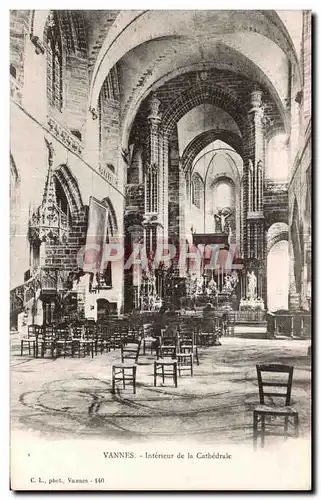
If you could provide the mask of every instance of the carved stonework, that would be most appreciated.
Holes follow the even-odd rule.
[[[159,118],[159,109],[161,102],[157,97],[153,96],[152,96],[149,101],[150,114],[148,118]]]
[[[23,103],[22,102],[22,87],[14,77],[10,76],[10,95],[11,99],[12,99],[19,104]]]
[[[100,163],[99,165],[98,163],[98,171],[107,182],[114,186],[117,186],[118,182],[117,180],[117,176],[106,166]]]
[[[125,187],[125,191],[126,199],[129,198],[129,199],[138,197],[142,197],[144,193],[144,185],[142,184],[129,184]]]
[[[48,171],[41,205],[39,206],[31,216],[29,222],[29,241],[52,242],[65,242],[67,238],[69,226],[67,217],[65,213],[61,211],[57,204],[55,187],[52,169],[54,151],[52,144],[46,139],[45,139],[48,150]]]
[[[144,170],[145,174],[153,174],[157,175],[159,171],[159,167],[158,164],[154,163],[148,163],[144,165]]]
[[[24,285],[22,285],[17,287],[10,291],[10,311],[11,313],[15,312],[18,312],[23,310],[24,300]]]
[[[30,39],[32,43],[35,47],[35,51],[37,55],[42,54],[44,54],[45,50],[45,47],[41,40],[40,41],[39,37],[32,34],[30,34]]]
[[[60,141],[71,151],[76,153],[82,156],[83,150],[83,146],[81,142],[69,131],[57,122],[52,116],[48,116],[47,121],[48,127],[50,132]]]
[[[257,88],[253,90],[250,97],[250,102],[251,108],[257,110],[261,108],[262,104],[262,91],[258,88]]]

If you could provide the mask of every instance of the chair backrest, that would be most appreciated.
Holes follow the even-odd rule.
[[[161,337],[160,341],[160,345],[163,346],[175,346],[177,342],[177,341],[176,337]]]
[[[160,345],[159,350],[159,354],[161,358],[166,357],[170,357],[174,359],[176,357],[177,347],[172,345]]]
[[[184,346],[185,347],[189,347],[193,348],[195,345],[195,336],[193,332],[191,335],[185,335],[185,334],[179,337],[179,346],[180,348]]]
[[[46,340],[48,339],[49,340],[53,338],[55,338],[56,334],[56,329],[52,324],[50,325],[44,325],[43,328],[43,335]]]
[[[28,337],[31,338],[36,336],[41,329],[41,326],[33,324],[29,325],[28,326]]]
[[[262,364],[256,366],[258,381],[260,404],[265,404],[265,397],[274,398],[272,397],[283,398],[285,406],[289,406],[291,403],[291,394],[294,368],[291,366],[280,364]],[[262,375],[267,372],[269,375],[266,379]],[[279,376],[279,380],[276,380],[274,375]],[[279,391],[275,390],[279,388]]]

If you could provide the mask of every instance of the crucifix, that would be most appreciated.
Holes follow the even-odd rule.
[[[222,210],[217,213],[214,214],[214,218],[218,219],[220,223],[221,232],[224,233],[225,231],[226,222],[227,218],[231,215],[231,212],[230,211],[226,212],[226,210]]]

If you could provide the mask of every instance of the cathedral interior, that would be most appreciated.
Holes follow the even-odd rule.
[[[158,487],[202,489],[216,485],[241,487],[272,489],[271,476],[278,490],[308,488],[311,434],[311,303],[312,269],[311,12],[306,10],[10,10],[10,264],[11,444],[14,467],[12,483],[25,490],[45,488],[42,484],[30,484],[30,477],[41,475],[41,466],[63,471],[62,477],[87,476],[90,464],[99,478],[98,452],[80,452],[86,438],[113,451],[119,443],[134,455],[133,443],[152,444],[130,463],[125,460],[104,461],[100,488],[146,487],[149,478]],[[194,460],[175,461],[175,475],[168,460],[168,475],[160,473],[161,455],[175,442],[197,448],[196,459],[203,458],[200,447],[211,454],[240,444],[251,456],[236,452],[233,472],[205,459],[195,475]],[[279,431],[278,447],[266,455],[261,448],[276,444],[267,432],[276,419]],[[63,454],[52,441],[79,440]],[[275,386],[285,390],[281,410],[273,400]],[[48,447],[27,448],[32,439],[47,440]],[[273,379],[265,384],[268,400],[264,399],[263,370]],[[154,461],[143,458],[156,452],[161,454]],[[277,454],[290,443],[293,447],[284,455]],[[34,456],[38,456],[36,473],[32,470]]]
[[[211,302],[213,309],[235,311],[236,323],[251,320],[263,323],[279,311],[292,320],[295,335],[309,336],[311,285],[311,11],[221,11],[12,10],[10,14],[10,60],[11,126],[10,149],[11,250],[10,314],[11,328],[77,318],[98,319],[121,316],[135,312],[154,312],[166,307],[196,311]],[[193,252],[200,245],[218,246],[218,262],[211,270],[191,256],[182,263],[177,256],[154,271],[149,268],[160,242]],[[119,244],[123,249],[122,256],[86,273],[79,260],[82,249],[89,244]],[[126,264],[136,244],[148,255],[148,268]],[[224,252],[230,256],[231,267],[224,265]]]

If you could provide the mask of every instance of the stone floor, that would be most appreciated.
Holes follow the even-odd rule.
[[[20,355],[20,341],[18,335],[11,335],[11,430],[28,432],[32,435],[48,439],[75,438],[106,438],[123,442],[134,441],[146,442],[157,439],[175,439],[209,443],[216,442],[241,443],[250,442],[252,438],[252,409],[258,401],[258,393],[255,364],[265,362],[286,363],[295,366],[292,395],[293,405],[300,413],[300,436],[308,438],[310,430],[311,406],[311,365],[307,353],[309,341],[223,338],[222,345],[200,350],[200,366],[195,365],[193,378],[185,374],[179,379],[177,390],[169,378],[164,385],[153,386],[153,356],[140,356],[137,374],[137,392],[134,396],[130,386],[111,395],[111,364],[121,361],[118,350],[92,358],[40,359]]]

